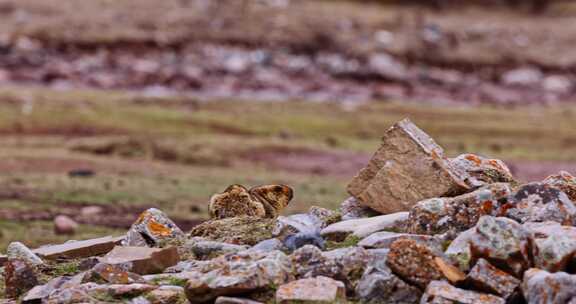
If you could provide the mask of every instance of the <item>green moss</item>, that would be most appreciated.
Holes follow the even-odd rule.
[[[326,244],[326,248],[327,250],[331,250],[341,248],[353,247],[357,245],[360,241],[362,239],[352,234],[350,234],[341,242],[327,241]]]

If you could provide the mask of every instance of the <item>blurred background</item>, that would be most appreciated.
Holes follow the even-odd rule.
[[[576,2],[565,0],[409,0],[399,1],[241,0],[0,0],[0,248],[15,239],[32,246],[125,232],[140,211],[152,206],[164,210],[186,231],[205,218],[209,195],[222,191],[232,182],[250,186],[268,183],[285,183],[295,188],[296,197],[287,212],[306,211],[311,204],[335,209],[346,198],[345,185],[369,159],[387,127],[407,116],[436,139],[452,157],[467,151],[505,160],[520,180],[537,180],[562,170],[576,172]]]

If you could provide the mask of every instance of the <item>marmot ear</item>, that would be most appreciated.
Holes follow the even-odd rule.
[[[233,191],[234,190],[239,190],[248,191],[244,186],[237,184],[233,184],[229,186],[224,190],[224,193]]]
[[[270,201],[277,202],[279,203],[279,205],[284,207],[287,206],[293,197],[293,190],[289,186],[283,185],[263,185],[261,186],[257,186],[250,189],[249,192],[256,194]]]

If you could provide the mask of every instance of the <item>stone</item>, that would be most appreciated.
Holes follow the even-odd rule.
[[[346,303],[346,291],[343,283],[324,276],[318,276],[320,277],[302,279],[285,284],[280,286],[276,292],[276,303],[280,304],[301,303]]]
[[[276,238],[274,238],[270,239],[264,240],[258,243],[249,249],[251,251],[259,251],[268,252],[276,250],[282,250],[284,246],[283,244],[280,240]]]
[[[424,289],[430,281],[444,279],[445,277],[435,259],[438,255],[425,245],[411,239],[398,239],[391,244],[386,263],[393,273],[405,281]]]
[[[34,267],[23,260],[19,259],[11,259],[4,264],[5,293],[7,298],[16,298],[30,290],[39,283]]]
[[[321,235],[326,238],[332,240],[343,240],[347,235],[352,234],[359,238],[363,238],[376,232],[384,230],[399,230],[403,222],[408,219],[409,213],[407,212],[398,212],[390,214],[367,218],[343,221],[331,225],[325,228],[321,231]]]
[[[363,205],[385,214],[409,210],[415,203],[430,198],[452,196],[462,194],[470,190],[470,186],[465,182],[466,177],[464,172],[458,172],[443,154],[443,149],[435,143],[432,139],[409,120],[405,118],[387,130],[383,138],[382,144],[368,164],[350,183],[347,189],[350,194],[360,201]]]
[[[239,245],[231,244],[220,242],[212,241],[208,241],[201,238],[192,238],[187,240],[183,246],[187,251],[191,251],[198,259],[210,259],[222,254],[235,253],[240,251],[249,249],[249,247],[244,245]]]
[[[417,234],[427,234],[431,235],[449,232],[456,234],[475,226],[481,216],[486,215],[497,215],[500,211],[502,205],[501,201],[506,199],[512,192],[509,184],[503,183],[493,183],[472,192],[451,198],[432,198],[417,203],[410,211],[409,218],[406,225],[408,233]]]
[[[355,197],[350,197],[344,201],[340,206],[340,212],[342,215],[341,219],[344,221],[369,217],[377,216],[379,213],[369,208],[362,205]]]
[[[250,299],[231,297],[225,297],[221,296],[223,297],[218,297],[215,302],[215,304],[263,304],[263,303],[256,301],[250,300]]]
[[[476,290],[496,295],[506,299],[511,298],[519,286],[521,282],[520,280],[495,267],[484,259],[479,259],[476,264],[468,274],[466,278],[467,283],[471,285]]]
[[[84,303],[99,303],[124,302],[129,299],[136,298],[153,290],[159,287],[153,285],[137,283],[129,284],[113,284],[101,285],[90,282],[67,288],[61,288],[56,290],[51,293],[44,303],[51,304]]]
[[[151,208],[141,213],[137,220],[133,223],[122,243],[123,246],[162,247],[172,243],[182,241],[185,237],[185,235],[179,227],[161,211],[155,208]]]
[[[463,237],[469,237],[471,260],[475,261],[480,258],[484,258],[495,266],[518,277],[531,266],[531,245],[533,241],[530,233],[518,223],[510,219],[502,217],[482,216],[474,229],[472,234]]]
[[[308,212],[309,215],[316,218],[320,221],[321,225],[320,224],[320,229],[322,229],[328,226],[337,222],[341,221],[341,214],[338,212],[324,208],[316,206],[311,206]]]
[[[160,273],[169,267],[177,264],[179,260],[178,252],[176,247],[158,248],[137,247],[117,246],[100,260],[101,263],[113,265],[121,265],[126,264],[130,265],[125,269],[138,274],[147,274]]]
[[[293,190],[289,187],[285,185],[266,185],[258,186],[248,189],[241,185],[230,185],[224,192],[213,195],[210,199],[209,206],[209,214],[212,219],[220,219],[246,216],[264,218],[276,218],[284,208],[286,208],[293,197]]]
[[[397,304],[418,303],[422,292],[417,288],[409,285],[392,273],[392,271],[386,266],[385,261],[379,260],[368,266],[364,272],[356,287],[355,294],[362,303],[384,303]]]
[[[453,240],[445,251],[445,255],[453,265],[457,265],[458,268],[462,271],[468,272],[474,264],[472,260],[472,253],[470,247],[470,241],[475,233],[475,228],[472,228],[461,233]]]
[[[59,215],[54,218],[54,231],[56,235],[73,235],[76,231],[77,230],[79,225],[73,219],[68,216],[64,215]]]
[[[506,85],[515,86],[525,86],[523,87],[538,85],[542,82],[543,78],[543,74],[539,69],[527,67],[528,68],[520,68],[516,69],[506,72],[502,75],[502,83]]]
[[[534,266],[538,268],[552,272],[563,271],[567,271],[569,266],[573,261],[576,254],[576,239],[573,234],[554,234],[544,238],[536,238],[534,241]]]
[[[144,279],[139,275],[129,272],[130,265],[125,264],[125,265],[120,264],[114,265],[102,263],[99,263],[90,270],[85,273],[82,280],[82,283],[94,282],[100,284],[121,284],[144,283]]]
[[[570,226],[564,226],[557,222],[549,221],[544,222],[528,222],[521,225],[532,234],[535,239],[544,239],[554,235],[566,235],[571,237],[576,238],[576,227]]]
[[[533,268],[528,270],[524,273],[523,281],[521,287],[523,295],[528,303],[541,304],[546,304],[567,303],[572,299],[576,297],[576,275],[572,275],[564,272],[551,273],[540,269]]]
[[[454,304],[505,304],[505,300],[496,296],[457,288],[444,281],[432,281],[427,287],[420,301],[421,304],[433,303]]]
[[[560,75],[551,75],[545,77],[543,81],[542,85],[545,90],[553,93],[562,94],[566,94],[571,92],[574,87],[574,84],[570,78]]]
[[[547,177],[542,183],[549,185],[563,192],[574,202],[576,202],[576,178],[569,173],[565,171],[560,171],[558,174]]]
[[[476,187],[483,186],[494,183],[513,183],[514,179],[510,170],[506,164],[502,161],[497,159],[489,159],[473,154],[463,154],[450,160],[451,163],[461,171],[467,173],[468,178],[467,183]]]
[[[555,221],[564,225],[568,225],[572,226],[576,225],[576,207],[565,193],[547,184],[541,183],[531,183],[520,186],[515,194],[511,196],[505,210],[504,214],[509,217],[522,223],[529,222],[534,222]]]
[[[321,249],[325,249],[325,244],[324,240],[319,233],[296,233],[298,234],[289,235],[285,238],[283,244],[286,249],[291,252],[306,245],[312,245],[317,247]]]
[[[161,286],[147,293],[144,297],[152,304],[184,304],[188,302],[185,296],[185,292],[183,287],[177,286]]]
[[[316,217],[309,214],[296,214],[288,216],[279,216],[272,232],[273,236],[277,237],[281,239],[293,234],[300,233],[317,233],[322,229],[323,223],[320,219]]]
[[[31,250],[23,244],[19,242],[11,242],[7,248],[7,260],[21,260],[27,263],[32,266],[36,266],[44,264],[43,260],[36,254]]]
[[[99,206],[85,206],[87,207],[83,207],[80,212],[81,216],[85,217],[89,217],[96,216],[104,212],[104,211],[103,207]]]
[[[236,217],[234,218],[227,218],[219,220],[209,220],[193,228],[190,233],[190,237],[202,237],[209,240],[241,245],[254,245],[261,241],[272,238],[272,231],[276,223],[275,219],[252,217]]]
[[[411,239],[425,244],[436,249],[438,251],[442,251],[442,239],[435,236],[401,233],[390,232],[384,231],[374,233],[363,239],[357,245],[366,248],[389,248],[392,243],[397,240],[401,238]]]
[[[34,250],[37,255],[45,259],[51,260],[62,259],[75,259],[96,256],[107,253],[122,241],[123,237],[115,237],[107,236],[100,238],[80,241],[68,242],[58,245],[52,245],[38,248]]]
[[[259,290],[263,290],[283,284],[293,279],[292,270],[292,264],[290,258],[280,251],[275,251],[266,253],[260,252],[243,252],[219,257],[211,261],[203,267],[197,269],[187,281],[185,289],[188,300],[192,303],[201,303],[211,301],[220,296],[231,296],[243,294]]]
[[[55,290],[59,289],[62,285],[71,279],[68,277],[57,277],[52,279],[43,285],[38,285],[29,290],[26,294],[22,299],[22,303],[24,304],[41,303],[45,299]]]

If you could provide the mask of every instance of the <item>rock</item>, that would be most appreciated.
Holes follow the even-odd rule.
[[[542,183],[549,185],[563,192],[574,202],[576,202],[576,178],[569,173],[565,171],[561,171],[556,175],[552,175],[546,178]]]
[[[289,235],[299,233],[307,233],[311,234],[318,233],[322,229],[323,223],[321,220],[316,217],[309,214],[296,214],[288,216],[279,216],[272,232],[272,235],[281,239],[285,238]]]
[[[461,235],[455,240],[455,242],[460,238],[469,238],[470,250],[472,264],[480,258],[484,258],[492,264],[501,269],[518,277],[531,266],[531,245],[533,241],[529,232],[518,223],[508,218],[500,217],[483,216],[478,222],[471,234]]]
[[[59,215],[54,218],[54,230],[55,234],[60,235],[73,235],[76,231],[78,227],[78,223],[76,223],[73,219],[68,216],[64,215]]]
[[[529,86],[540,85],[543,79],[543,75],[541,71],[535,68],[521,68],[505,72],[502,76],[502,83],[506,85],[515,86],[523,86],[527,87]]]
[[[342,203],[340,207],[340,211],[342,215],[342,220],[344,221],[369,217],[377,216],[379,213],[369,208],[362,205],[355,197],[350,197]]]
[[[5,293],[7,298],[16,298],[25,293],[36,285],[40,285],[33,266],[29,264],[25,261],[20,259],[11,259],[4,264]]]
[[[408,218],[409,212],[398,212],[396,213],[367,218],[343,221],[333,224],[325,228],[321,231],[321,235],[330,240],[343,240],[349,233],[359,238],[363,238],[376,232],[384,230],[400,230],[399,226]]]
[[[546,304],[567,303],[575,298],[576,298],[576,275],[571,275],[567,273],[563,272],[550,273],[544,270],[532,268],[525,272],[522,284],[522,291],[528,303],[541,304]]]
[[[218,220],[213,220],[207,221],[193,228],[190,233],[190,236],[195,237],[193,236],[202,237],[214,241],[243,245],[254,245],[261,241],[272,238],[272,231],[276,222],[274,219],[261,218],[255,217],[237,217],[235,218],[229,218]]]
[[[321,249],[325,249],[325,244],[324,240],[319,233],[296,233],[298,234],[289,235],[286,237],[283,244],[286,249],[291,252],[306,245],[310,245],[315,246]]]
[[[230,297],[218,297],[215,302],[215,304],[263,304],[263,303],[255,301],[249,299]]]
[[[457,265],[460,270],[463,271],[468,272],[473,265],[472,257],[472,253],[470,247],[470,241],[475,233],[475,228],[472,228],[459,234],[457,238],[453,240],[445,251],[445,254],[453,265]]]
[[[507,183],[513,183],[514,179],[510,170],[506,164],[502,161],[497,159],[489,159],[473,154],[463,154],[453,159],[450,159],[450,162],[461,171],[466,172],[469,177],[468,184],[478,187],[500,182]]]
[[[382,144],[369,163],[348,185],[348,192],[366,206],[385,214],[409,210],[416,203],[424,199],[457,195],[467,192],[471,187],[465,183],[466,177],[463,172],[458,172],[443,155],[443,149],[435,143],[432,139],[409,120],[405,119],[392,126],[384,135]]]
[[[410,214],[407,223],[407,231],[413,234],[428,234],[433,235],[447,232],[456,233],[466,230],[477,224],[479,218],[484,215],[496,215],[500,212],[501,204],[501,200],[505,200],[512,192],[509,184],[503,183],[493,183],[470,193],[451,198],[435,198],[429,199],[419,202],[410,210]]]
[[[121,265],[123,264],[112,265],[103,263],[99,263],[90,270],[85,273],[82,280],[82,283],[94,282],[100,284],[121,284],[144,283],[144,279],[140,276],[134,273],[128,271],[131,265]]]
[[[555,188],[543,183],[531,183],[520,186],[514,195],[510,198],[505,211],[505,215],[522,223],[529,222],[555,221],[565,225],[576,225],[576,207],[565,193]]]
[[[209,205],[209,212],[212,219],[219,219],[248,216],[248,217],[271,218],[276,218],[285,207],[287,207],[293,196],[293,190],[289,187],[285,185],[266,185],[254,187],[248,190],[243,185],[231,185],[222,193],[216,194],[211,197]]]
[[[292,266],[289,258],[281,252],[277,251],[267,253],[249,252],[242,252],[235,255],[222,256],[214,260],[201,272],[197,272],[195,277],[188,279],[185,289],[188,300],[192,303],[201,303],[211,301],[220,296],[230,296],[249,293],[248,292],[265,289],[283,284],[293,279],[291,272]]]
[[[566,235],[571,237],[576,238],[576,227],[570,226],[564,226],[557,222],[549,221],[544,222],[528,222],[521,225],[532,234],[535,239],[544,239],[554,235]]]
[[[113,265],[121,265],[126,264],[130,265],[125,269],[138,274],[150,274],[162,272],[168,267],[176,265],[179,260],[178,252],[176,247],[158,248],[137,247],[117,246],[100,260],[103,263]]]
[[[251,251],[259,251],[268,252],[276,250],[282,250],[284,246],[282,242],[276,238],[274,238],[270,239],[264,240],[258,243],[249,249]]]
[[[554,234],[544,238],[536,238],[534,241],[534,266],[538,268],[552,272],[563,271],[567,271],[568,266],[573,260],[576,254],[576,239],[573,234],[565,233],[567,234]]]
[[[43,260],[31,250],[23,244],[19,242],[13,242],[8,245],[7,250],[7,260],[21,260],[32,266],[36,266],[44,264]]]
[[[402,63],[398,61],[388,54],[384,53],[377,53],[370,56],[368,60],[368,66],[370,70],[387,79],[396,80],[406,80],[408,77],[408,73],[406,67]]]
[[[182,241],[185,237],[184,233],[178,228],[174,222],[170,219],[161,211],[155,208],[150,208],[142,213],[131,227],[122,243],[125,246],[162,247],[170,243]]]
[[[51,304],[86,303],[98,303],[123,302],[129,299],[138,297],[159,287],[156,286],[138,283],[130,284],[117,284],[99,285],[95,283],[87,283],[67,288],[61,288],[52,292],[44,303]]]
[[[376,262],[368,266],[362,276],[356,287],[355,292],[361,303],[384,303],[397,304],[418,303],[422,292],[419,289],[407,284],[392,273],[392,271],[385,265],[385,261],[376,260]]]
[[[302,279],[285,284],[280,286],[276,292],[276,303],[280,304],[301,303],[346,303],[346,291],[343,283],[327,277],[319,276],[320,277]]]
[[[551,75],[544,78],[542,85],[545,90],[553,93],[562,94],[566,94],[572,91],[574,86],[572,81],[567,77],[560,75]]]
[[[104,209],[100,206],[85,206],[87,207],[83,207],[80,212],[81,216],[85,217],[89,217],[96,216],[104,212]]]
[[[24,304],[41,303],[45,299],[55,290],[59,289],[62,285],[71,279],[67,277],[57,277],[42,285],[38,285],[34,287],[29,291],[26,294],[22,299],[22,303]]]
[[[34,250],[36,254],[45,259],[51,260],[62,259],[75,259],[96,256],[107,253],[123,240],[123,237],[115,237],[107,236],[101,238],[79,241],[69,242],[59,245],[52,245],[39,248]]]
[[[457,288],[444,281],[432,281],[427,287],[423,296],[420,302],[422,304],[430,303],[463,304],[504,304],[506,300],[495,296]]]
[[[177,286],[161,286],[149,292],[145,295],[145,299],[146,299],[152,304],[184,304],[188,302],[185,296],[185,292],[183,287]]]
[[[505,299],[510,299],[519,286],[521,282],[520,280],[495,267],[484,259],[479,259],[476,264],[468,274],[466,278],[467,282],[476,290],[485,292],[499,296]]]
[[[328,226],[337,222],[341,221],[341,214],[338,212],[324,208],[316,206],[311,206],[308,212],[309,215],[314,217],[318,219],[319,220],[321,224],[320,229],[322,229]]]
[[[198,259],[210,259],[218,256],[219,255],[230,253],[235,253],[240,251],[249,249],[249,246],[229,244],[221,242],[211,241],[207,241],[201,238],[193,238],[186,241],[183,246],[187,251],[191,251]]]
[[[438,251],[442,251],[442,239],[434,236],[402,233],[399,233],[383,231],[381,232],[377,232],[370,235],[359,242],[357,245],[366,248],[389,248],[392,243],[397,240],[401,238],[410,239],[423,243],[431,247],[436,249]]]
[[[435,252],[425,245],[411,239],[400,239],[395,241],[391,244],[386,263],[389,268],[398,276],[404,280],[421,288],[424,289],[428,283],[434,280],[440,280],[446,278],[436,260],[438,256]]]

